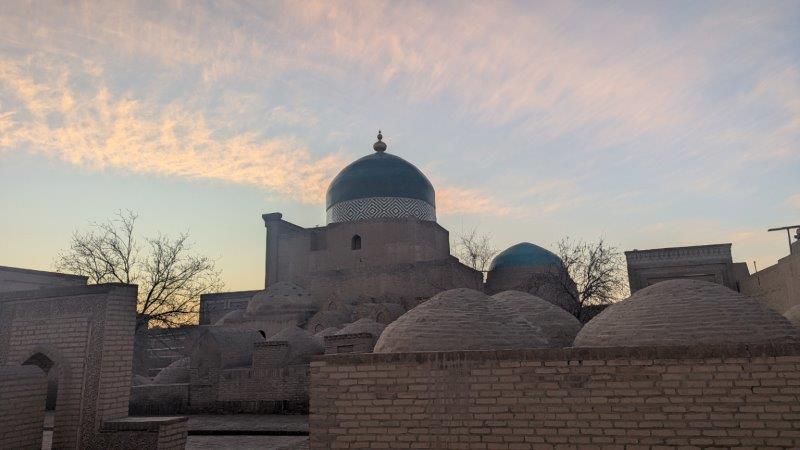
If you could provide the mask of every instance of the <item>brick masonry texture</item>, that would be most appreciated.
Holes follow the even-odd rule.
[[[29,366],[0,366],[0,449],[29,448],[41,449],[42,433],[45,410],[46,386],[47,382],[44,372],[37,367]]]
[[[582,328],[575,339],[573,346],[624,346],[712,344],[726,342],[745,342],[750,343],[775,340],[790,337],[800,340],[800,330],[779,314],[752,298],[738,293],[718,284],[690,279],[676,279],[661,282],[639,290],[628,299],[611,305]]]
[[[377,354],[343,354],[317,357],[311,364],[310,449],[386,448],[473,449],[720,447],[727,448],[800,448],[800,342],[785,342],[780,344],[609,348],[576,348]]]
[[[132,417],[104,422],[97,439],[97,448],[121,450],[155,449],[162,450],[184,450],[187,438],[188,430],[186,417]]]
[[[58,393],[54,424],[53,448],[90,448],[103,421],[123,417],[127,414],[130,391],[136,298],[136,286],[108,284],[100,285],[52,288],[0,294],[0,365],[17,366],[30,359],[48,360],[55,364],[50,370],[58,372]]]

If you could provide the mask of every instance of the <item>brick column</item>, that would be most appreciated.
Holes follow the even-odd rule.
[[[265,225],[267,233],[265,259],[265,289],[270,283],[278,281],[278,238],[282,221],[282,213],[269,213],[261,215]]]

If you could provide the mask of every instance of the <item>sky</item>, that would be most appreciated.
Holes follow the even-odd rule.
[[[389,151],[417,165],[435,185],[438,221],[454,235],[473,228],[490,235],[498,250],[525,240],[551,249],[562,236],[593,241],[601,236],[623,250],[732,242],[734,259],[766,268],[788,253],[785,234],[768,233],[766,228],[800,224],[800,2],[673,2],[406,2],[122,1],[104,2],[0,1],[0,265],[52,270],[57,251],[67,248],[71,234],[126,208],[137,212],[141,235],[190,233],[196,250],[215,259],[229,291],[263,286],[265,231],[260,214],[278,211],[298,226],[324,225],[324,193],[330,180],[348,163],[369,153],[380,128]]]

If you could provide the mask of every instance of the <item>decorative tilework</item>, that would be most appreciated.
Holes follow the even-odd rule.
[[[327,223],[343,222],[379,218],[414,218],[427,221],[436,221],[435,207],[424,201],[415,199],[394,197],[371,197],[341,202],[333,205],[327,211]]]

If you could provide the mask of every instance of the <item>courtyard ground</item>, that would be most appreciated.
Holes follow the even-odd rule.
[[[232,449],[293,450],[303,450],[308,449],[308,417],[301,415],[258,415],[242,414],[240,415],[189,415],[188,426],[189,433],[186,450]],[[53,414],[49,411],[45,418],[45,429],[42,449],[50,449],[52,437]]]

